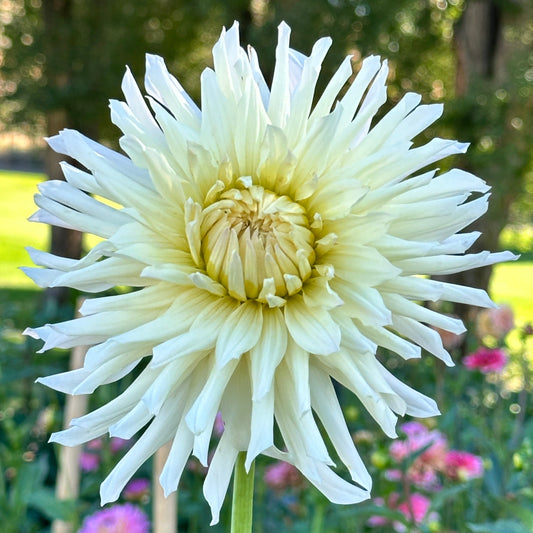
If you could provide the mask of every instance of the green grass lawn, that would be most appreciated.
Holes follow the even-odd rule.
[[[46,250],[48,238],[48,228],[43,224],[27,222],[27,218],[36,210],[32,197],[37,191],[37,184],[45,178],[42,174],[0,171],[0,288],[34,288],[34,283],[19,270],[18,266],[31,264],[24,247],[31,246]],[[519,322],[533,321],[533,261],[520,260],[518,262],[496,265],[491,283],[491,295],[496,302],[511,304]]]
[[[49,230],[44,224],[31,222],[27,220],[37,209],[33,201],[33,196],[37,191],[37,184],[46,178],[41,174],[0,171],[0,288],[27,288],[34,287],[34,283],[17,268],[21,266],[29,266],[31,262],[25,249],[26,245],[42,249],[47,247]]]
[[[500,304],[507,303],[513,308],[517,322],[523,324],[527,322],[533,322],[533,261],[518,261],[516,262],[496,265],[491,279],[489,291],[494,301]]]

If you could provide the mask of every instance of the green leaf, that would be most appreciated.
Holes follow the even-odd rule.
[[[448,500],[456,497],[460,494],[468,489],[471,489],[472,485],[471,483],[462,483],[462,484],[445,488],[436,493],[432,496],[431,505],[432,510],[440,510],[447,501]]]
[[[473,533],[531,533],[531,527],[526,527],[523,523],[513,520],[502,519],[495,522],[480,524],[467,524],[467,526]]]
[[[44,488],[40,488],[29,495],[27,502],[28,506],[32,507],[40,512],[45,516],[51,520],[59,519],[61,520],[68,521],[72,519],[75,512],[75,502],[72,500],[58,500],[55,495],[53,489]]]
[[[368,504],[361,504],[357,506],[349,506],[342,510],[342,512],[355,517],[360,518],[374,516],[379,516],[392,521],[396,521],[405,522],[406,518],[404,514],[399,511],[391,509],[385,506],[381,506],[370,503]]]
[[[34,488],[40,477],[39,469],[39,465],[35,463],[24,463],[19,467],[14,480],[13,489],[11,493],[11,498],[12,504],[16,507],[25,506],[28,499],[33,492]]]

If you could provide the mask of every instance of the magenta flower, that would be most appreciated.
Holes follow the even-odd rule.
[[[302,483],[301,475],[295,467],[289,463],[281,461],[279,461],[265,468],[264,481],[271,489],[283,489],[289,487],[299,487]]]
[[[465,481],[471,479],[482,477],[484,471],[482,458],[468,452],[455,450],[451,450],[446,454],[445,461],[445,472],[447,476],[454,480]]]
[[[501,372],[507,364],[508,359],[505,351],[499,348],[495,348],[493,349],[482,346],[472,353],[464,358],[463,363],[470,370],[478,370],[485,374],[492,372]]]
[[[128,503],[123,505],[117,505],[98,511],[86,518],[81,528],[77,533],[149,533],[150,524],[147,515],[138,507]]]
[[[407,519],[418,525],[422,524],[426,518],[431,504],[430,500],[425,496],[419,493],[413,493],[406,502],[400,503],[397,508]],[[401,524],[395,522],[394,527],[396,531],[404,531],[405,527]]]
[[[100,457],[96,454],[85,452],[81,452],[79,460],[79,464],[82,471],[87,472],[95,471],[98,469],[100,462]]]
[[[150,487],[150,480],[145,478],[134,478],[127,484],[123,492],[123,496],[126,500],[139,501],[143,500],[149,495]]]
[[[438,521],[439,517],[437,513],[429,513],[431,502],[427,497],[419,493],[414,493],[409,496],[407,500],[399,503],[400,495],[397,493],[391,493],[387,502],[380,498],[375,498],[374,503],[381,507],[386,507],[391,510],[396,510],[401,512],[410,522],[414,522],[417,525],[431,521]],[[372,527],[380,527],[385,526],[390,523],[388,519],[378,515],[375,515],[370,517],[366,524]],[[407,531],[406,526],[397,521],[393,521],[392,528],[398,532],[403,532]]]

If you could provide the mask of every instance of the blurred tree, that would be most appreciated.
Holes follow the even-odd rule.
[[[266,79],[271,79],[275,57],[273,44],[278,23],[285,19],[292,28],[292,46],[308,54],[317,36],[332,35],[334,44],[325,61],[316,93],[320,92],[347,52],[353,55],[356,70],[361,58],[374,53],[389,59],[389,107],[408,91],[419,92],[426,102],[447,101],[444,119],[420,135],[420,143],[436,135],[473,141],[468,155],[459,158],[460,164],[484,178],[494,187],[490,213],[483,221],[486,237],[479,243],[485,248],[496,248],[498,232],[507,221],[511,206],[528,205],[523,201],[524,179],[533,182],[531,143],[532,128],[527,126],[532,113],[533,58],[530,49],[533,38],[533,8],[527,0],[264,0],[239,0],[190,2],[186,0],[126,0],[121,2],[70,0],[4,0],[0,4],[0,52],[1,70],[0,91],[8,100],[5,107],[16,122],[39,126],[50,134],[65,126],[72,127],[100,140],[113,139],[105,103],[109,97],[119,98],[120,78],[127,63],[136,76],[143,73],[144,52],[163,54],[170,69],[197,101],[199,96],[199,70],[210,61],[209,52],[222,24],[229,26],[237,19],[241,26],[241,42],[256,47]],[[63,247],[64,236],[55,238],[66,255],[78,255],[79,243]],[[58,177],[56,160],[48,160],[48,175]],[[488,274],[476,277],[484,287],[488,282]],[[513,211],[523,214],[524,208]]]
[[[498,249],[499,234],[510,218],[513,207],[524,203],[527,183],[531,182],[533,133],[532,125],[533,109],[533,55],[530,50],[533,39],[533,6],[529,1],[469,0],[455,30],[456,77],[456,94],[449,108],[448,121],[455,134],[473,143],[467,155],[460,163],[463,167],[486,180],[492,186],[492,196],[488,214],[469,229],[482,231],[482,235],[474,245],[471,251],[492,250]],[[487,289],[492,269],[487,267],[475,271],[465,272],[450,277],[449,281]],[[464,318],[476,310],[460,306],[455,310]]]
[[[5,97],[15,103],[10,108],[12,121],[26,125],[27,129],[40,128],[49,137],[64,128],[74,128],[93,138],[101,139],[112,138],[106,103],[109,97],[120,98],[120,83],[126,64],[138,75],[143,72],[145,52],[150,52],[165,56],[170,64],[183,75],[185,85],[193,72],[197,74],[195,66],[205,62],[202,40],[212,40],[207,28],[201,24],[207,14],[207,5],[201,2],[150,0],[111,2],[104,0],[45,0],[10,0],[2,3],[4,27],[3,35],[2,75]],[[69,229],[53,227],[51,231],[51,253],[73,258],[80,257],[82,249],[82,235]],[[48,149],[45,156],[46,173],[50,179],[63,179],[58,163],[66,158]],[[48,291],[48,297],[61,300],[68,296],[68,290]],[[190,90],[197,95],[197,87],[191,85]]]

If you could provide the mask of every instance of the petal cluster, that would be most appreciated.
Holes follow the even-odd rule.
[[[443,300],[490,307],[492,303],[484,291],[430,280],[430,275],[456,272],[514,258],[509,253],[464,254],[479,233],[457,233],[486,211],[488,187],[481,179],[459,169],[440,174],[422,169],[448,155],[464,152],[466,145],[442,138],[414,148],[412,139],[441,115],[441,105],[420,105],[420,96],[409,93],[375,125],[370,124],[386,98],[387,63],[374,56],[366,59],[346,92],[339,94],[352,75],[351,58],[345,59],[320,96],[314,90],[330,38],[318,40],[309,57],[289,48],[290,27],[280,24],[272,87],[265,83],[254,49],[241,49],[237,24],[221,35],[213,50],[214,69],[206,68],[201,77],[201,110],[190,98],[159,57],[147,56],[144,98],[128,70],[122,85],[125,101],[110,101],[112,121],[124,132],[119,142],[125,156],[68,129],[48,140],[53,149],[77,160],[84,169],[62,163],[65,180],[42,183],[33,220],[97,234],[103,240],[79,261],[31,249],[30,256],[39,268],[24,269],[41,287],[66,286],[93,293],[128,284],[132,292],[86,299],[78,319],[27,330],[44,341],[43,350],[91,344],[83,368],[39,379],[44,384],[69,394],[86,394],[137,369],[137,378],[123,393],[51,437],[56,442],[73,446],[106,433],[126,439],[143,432],[101,486],[102,502],[114,501],[139,466],[167,441],[173,444],[160,479],[166,493],[174,491],[191,453],[206,465],[215,418],[220,411],[225,425],[205,479],[204,490],[216,523],[238,453],[245,450],[247,467],[261,453],[293,464],[334,503],[352,503],[368,498],[371,481],[345,423],[331,378],[354,393],[388,435],[394,438],[397,415],[430,416],[439,413],[434,402],[396,379],[374,356],[382,346],[405,358],[420,357],[421,347],[449,364],[453,364],[434,327],[461,334],[463,323],[424,307],[420,302]],[[352,484],[337,475],[322,430],[351,475]],[[275,422],[284,441],[283,451],[274,445]],[[96,198],[105,197],[120,206],[114,208]]]

